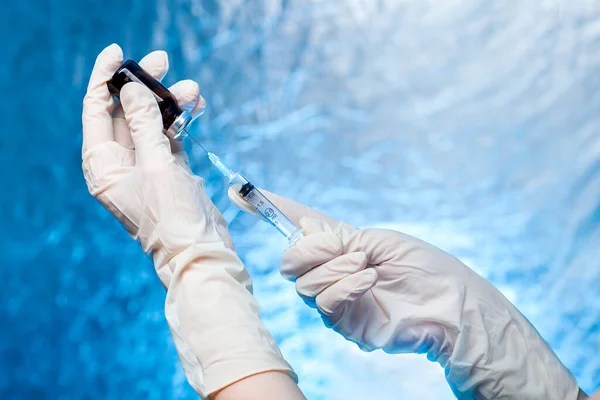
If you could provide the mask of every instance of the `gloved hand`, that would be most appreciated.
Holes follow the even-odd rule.
[[[318,309],[326,325],[367,351],[382,349],[389,353],[426,353],[430,360],[439,362],[445,369],[447,379],[457,397],[463,399],[519,399],[574,400],[578,398],[579,389],[575,380],[531,324],[497,289],[455,258],[435,247],[417,239],[392,230],[374,229],[357,229],[343,222],[338,223],[315,211],[269,192],[262,192],[289,217],[303,227],[305,236],[284,252],[280,270],[284,277],[295,281],[297,293],[309,304]],[[254,214],[252,207],[241,198],[234,187],[229,192],[230,199],[244,210]]]
[[[192,174],[179,144],[170,142],[164,134],[160,111],[151,91],[138,83],[129,83],[123,87],[120,95],[122,106],[114,101],[106,84],[123,61],[122,50],[116,45],[111,45],[99,55],[91,76],[83,108],[83,170],[90,193],[124,225],[132,237],[139,241],[144,251],[152,256],[157,273],[167,290],[165,312],[178,352],[189,382],[203,398],[243,378],[265,371],[285,371],[295,377],[291,368],[282,357],[273,339],[260,320],[257,303],[252,295],[249,275],[234,251],[224,220],[204,192],[202,180]],[[181,81],[170,89],[183,108],[197,115],[204,106],[197,84],[191,81]],[[139,64],[159,80],[165,75],[168,65],[166,52],[153,52],[143,59]]]

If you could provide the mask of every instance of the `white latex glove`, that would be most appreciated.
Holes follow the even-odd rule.
[[[532,325],[497,289],[458,260],[437,248],[415,238],[392,230],[374,229],[359,230],[343,222],[339,223],[311,209],[263,190],[264,194],[287,215],[303,227],[306,236],[286,250],[281,261],[281,272],[284,277],[295,281],[297,291],[309,305],[316,306],[326,324],[365,351],[381,349],[389,353],[426,353],[430,360],[439,362],[445,369],[447,379],[457,397],[463,399],[519,399],[574,400],[578,398],[579,390],[577,383]],[[231,200],[244,210],[254,214],[252,207],[232,189],[229,193]]]
[[[124,225],[132,237],[139,241],[144,251],[152,256],[158,276],[167,289],[165,312],[179,355],[189,382],[203,398],[243,378],[265,371],[284,371],[296,378],[291,368],[282,357],[275,342],[259,318],[258,305],[251,293],[251,284],[248,273],[234,251],[224,220],[204,192],[202,180],[192,174],[187,165],[185,153],[172,154],[169,141],[162,132],[163,124],[159,108],[151,92],[139,83],[129,83],[123,87],[120,94],[122,109],[109,92],[106,83],[123,61],[122,50],[116,45],[111,45],[98,56],[84,101],[83,116],[83,170],[90,193]],[[170,89],[182,107],[197,115],[205,105],[196,83],[183,80]],[[167,70],[168,62],[165,52],[153,52],[141,61],[140,65],[157,78],[162,78]],[[180,144],[173,144],[174,150],[181,150]]]

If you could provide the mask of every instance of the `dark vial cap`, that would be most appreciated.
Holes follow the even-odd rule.
[[[170,91],[141,67],[134,60],[127,60],[118,69],[107,84],[111,94],[118,97],[122,88],[126,83],[133,82],[141,83],[150,89],[154,94],[160,109],[162,115],[164,130],[165,134],[171,138],[177,140],[181,139],[187,134],[184,130],[192,120],[191,115],[179,107],[176,100]]]

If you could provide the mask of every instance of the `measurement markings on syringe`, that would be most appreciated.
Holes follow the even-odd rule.
[[[251,204],[263,215],[270,220],[273,224],[278,225],[277,217],[277,213],[271,207],[263,208],[269,205],[264,201],[257,195],[255,191],[251,191],[246,197],[246,200]]]

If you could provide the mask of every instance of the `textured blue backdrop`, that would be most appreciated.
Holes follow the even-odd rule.
[[[182,373],[162,311],[164,292],[149,262],[116,222],[87,193],[80,167],[80,104],[96,53],[115,41],[135,60],[154,49],[166,49],[172,58],[167,83],[187,77],[197,80],[210,106],[192,130],[203,142],[262,186],[306,203],[358,226],[385,226],[404,230],[449,250],[499,287],[536,325],[588,392],[600,385],[599,330],[600,245],[600,7],[598,1],[539,1],[301,0],[210,1],[193,0],[21,0],[2,4],[0,31],[4,39],[0,67],[2,133],[0,139],[0,282],[0,399],[195,399]],[[195,149],[192,153],[193,170],[205,177],[210,195],[228,219],[236,245],[253,276],[265,320],[301,378],[301,385],[310,399],[374,398],[451,399],[440,368],[421,357],[365,354],[322,326],[319,317],[296,297],[293,288],[275,272],[285,243],[267,226],[239,213],[225,198],[223,182]]]

